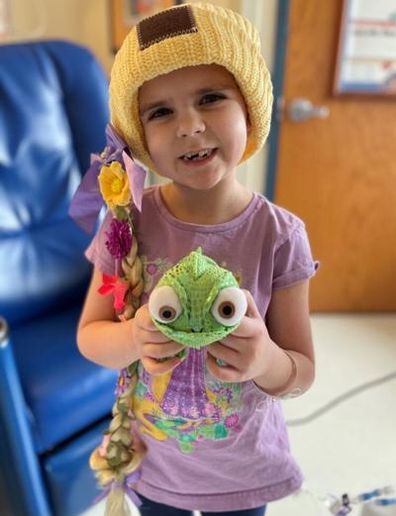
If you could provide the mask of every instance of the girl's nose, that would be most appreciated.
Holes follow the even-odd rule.
[[[199,134],[205,131],[205,126],[204,122],[202,118],[198,113],[194,112],[189,112],[179,116],[177,131],[177,136],[182,138],[189,137]]]

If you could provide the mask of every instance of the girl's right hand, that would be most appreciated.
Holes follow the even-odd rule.
[[[171,340],[157,329],[152,320],[148,309],[148,305],[144,304],[137,310],[132,322],[132,340],[138,351],[139,357],[148,373],[155,375],[160,375],[169,372],[182,362],[181,358],[174,356],[184,349],[184,346]]]

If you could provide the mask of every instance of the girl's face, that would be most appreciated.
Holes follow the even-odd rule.
[[[196,190],[208,190],[228,179],[234,180],[236,167],[243,155],[246,145],[248,132],[247,111],[244,100],[232,75],[223,67],[211,64],[183,68],[145,82],[139,90],[139,102],[140,116],[149,153],[158,173],[178,184]]]

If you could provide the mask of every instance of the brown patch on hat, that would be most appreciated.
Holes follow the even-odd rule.
[[[142,20],[137,26],[137,32],[140,50],[144,50],[154,44],[166,39],[178,36],[178,35],[196,32],[198,31],[194,15],[190,6],[185,5],[164,11]]]

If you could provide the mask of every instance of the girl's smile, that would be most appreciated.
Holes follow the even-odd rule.
[[[179,158],[187,165],[193,167],[205,165],[215,157],[217,151],[216,147],[212,149],[204,149],[196,151],[191,151],[183,155]]]
[[[181,156],[180,159],[182,159],[186,161],[201,161],[208,158],[212,156],[216,150],[217,149],[212,149],[208,149],[194,150],[187,153]]]

